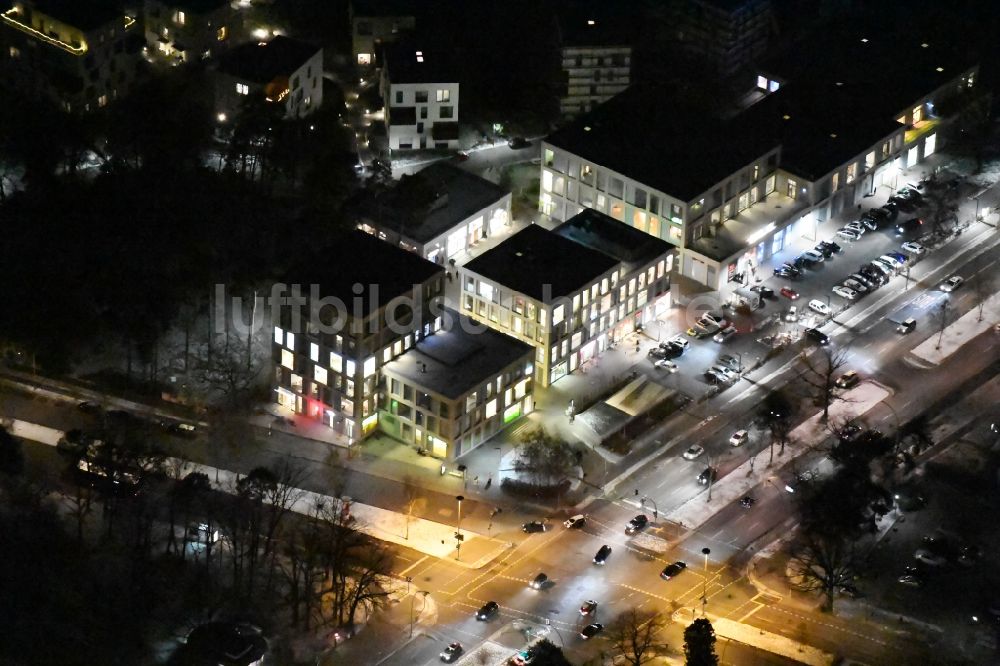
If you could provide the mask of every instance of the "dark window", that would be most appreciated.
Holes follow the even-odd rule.
[[[417,133],[422,134],[424,130],[424,123],[418,122],[416,128],[417,126]]]
[[[372,30],[370,22],[365,21],[357,23],[357,28],[358,34],[364,36],[368,36],[372,34]]]
[[[420,110],[420,118],[423,119],[427,119],[428,115],[428,108],[426,107],[421,107]]]
[[[445,119],[450,119],[454,117],[454,108],[451,106],[441,106],[440,109],[440,118]]]
[[[416,103],[428,103],[428,91],[424,91],[416,91],[415,94],[416,100],[415,98]]]
[[[395,103],[398,104],[402,104],[403,102],[403,92],[398,90],[395,94]]]

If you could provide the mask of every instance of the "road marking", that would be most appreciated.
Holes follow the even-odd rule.
[[[408,567],[402,571],[397,575],[404,576],[410,571],[424,561],[428,559],[429,556],[425,555]]]
[[[736,620],[739,624],[744,622],[760,610],[766,606],[758,602],[753,602],[755,607],[751,610]]]

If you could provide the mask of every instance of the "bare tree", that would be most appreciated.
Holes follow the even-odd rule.
[[[935,349],[940,350],[944,332],[947,327],[949,322],[948,299],[943,299],[939,307],[934,310],[932,316],[935,323],[938,329],[938,340]]]
[[[987,301],[995,292],[993,282],[987,276],[985,272],[980,272],[973,277],[971,281],[978,305],[978,313],[977,322],[982,322],[984,307]]]
[[[824,609],[832,613],[837,592],[840,587],[851,583],[860,569],[862,558],[855,539],[846,535],[840,535],[828,533],[807,532],[800,535],[793,545],[790,555],[789,566],[792,576],[792,585],[797,589],[808,592],[819,592],[824,596]]]
[[[657,641],[657,636],[665,625],[665,620],[659,613],[641,611],[637,608],[631,608],[618,615],[608,628],[608,640],[611,646],[622,655],[627,662],[633,666],[642,666],[652,661],[666,651],[666,645]]]
[[[833,350],[825,346],[819,346],[815,354],[805,351],[801,352],[798,359],[800,366],[797,374],[811,394],[816,405],[823,407],[822,421],[826,422],[829,417],[829,408],[834,401],[844,399],[842,394],[837,390],[836,377],[847,363],[847,350],[843,348]]]
[[[414,512],[420,513],[426,508],[427,500],[424,496],[423,490],[411,476],[408,475],[403,477],[402,484],[406,514],[405,533],[404,538],[408,540],[410,527]]]

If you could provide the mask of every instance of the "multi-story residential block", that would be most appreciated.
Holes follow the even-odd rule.
[[[442,327],[444,269],[413,253],[383,242],[361,231],[351,231],[335,244],[337,254],[328,264],[303,268],[302,297],[306,302],[283,307],[274,333],[273,354],[277,403],[323,423],[350,444],[372,433],[377,428],[380,397],[383,391],[381,368]]]
[[[437,162],[412,175],[406,175],[392,188],[373,187],[360,192],[347,207],[347,213],[359,228],[382,239],[416,253],[435,263],[442,264],[474,246],[481,240],[499,232],[510,221],[511,193],[486,179],[447,163]]]
[[[117,3],[101,0],[83,3],[72,0],[20,0],[0,14],[3,70],[8,82],[21,91],[51,100],[67,112],[84,112],[96,110],[125,95],[136,78],[137,65],[140,59],[138,45],[130,39],[132,30],[136,28],[136,17],[125,15]]]
[[[459,84],[449,64],[451,56],[423,50],[408,41],[394,44],[386,48],[381,77],[382,96],[385,103],[385,118],[390,150],[402,150],[431,148],[442,149],[454,149],[458,147],[459,129]]]
[[[183,62],[189,62],[210,58],[226,49],[238,26],[236,13],[230,0],[146,0],[144,10],[144,25],[146,42],[149,50],[166,58]]]
[[[416,27],[413,3],[409,0],[353,0],[350,4],[350,20],[352,28],[352,51],[356,65],[364,72],[378,66],[378,58],[383,44],[391,43]]]
[[[938,133],[978,94],[973,88],[979,72],[974,60],[919,40],[910,48],[911,58],[899,59],[894,53],[901,39],[886,37],[862,59],[837,56],[873,45],[875,38],[820,49],[813,61],[799,48],[794,55],[800,76],[780,77],[762,72],[757,80],[761,101],[739,112],[723,115],[674,100],[647,88],[634,87],[549,137],[542,145],[540,211],[564,220],[589,207],[606,213],[622,223],[668,241],[680,248],[680,274],[694,282],[692,289],[718,290],[734,301],[755,276],[758,265],[802,237],[815,243],[818,224],[845,208],[856,206],[877,186],[896,186],[896,174],[936,151]],[[660,108],[671,108],[670,122],[664,122]]]
[[[626,89],[630,83],[632,47],[627,40],[632,34],[628,27],[603,14],[584,14],[573,12],[559,20],[562,70],[564,78],[560,101],[560,111],[564,116],[573,117],[589,110]]]
[[[391,436],[424,449],[433,456],[450,460],[468,452],[493,436],[508,424],[533,411],[533,364],[535,353],[532,347],[447,310],[444,318],[451,323],[441,330],[423,338],[411,349],[383,367],[387,397],[379,414],[380,429]]]
[[[268,41],[242,43],[223,54],[219,60],[214,75],[216,112],[220,119],[233,118],[249,95],[261,96],[269,102],[284,105],[287,117],[299,117],[307,115],[318,109],[322,103],[323,61],[322,49],[298,40],[282,36],[277,36]]]
[[[767,51],[770,34],[774,26],[774,18],[771,0],[681,0],[670,4],[668,23],[671,29],[673,39],[687,50],[703,58],[721,75],[730,76],[750,66]]]
[[[670,244],[629,229],[595,211],[587,211],[553,232],[536,225],[528,227],[458,269],[462,288],[460,311],[473,319],[535,347],[535,376],[543,387],[570,373],[669,306],[669,271],[672,261]]]

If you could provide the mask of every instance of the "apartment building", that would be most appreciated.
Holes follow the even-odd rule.
[[[770,33],[775,29],[775,19],[771,0],[680,0],[669,4],[669,23],[672,39],[689,52],[701,58],[722,76],[731,76],[750,66],[767,51]]]
[[[85,3],[72,0],[20,0],[0,15],[0,58],[4,75],[13,87],[27,94],[51,100],[66,112],[90,112],[106,106],[126,94],[136,78],[141,39],[131,40],[133,30],[137,30],[136,17],[125,15],[118,4],[109,0],[95,0]]]
[[[364,73],[380,65],[378,60],[383,45],[393,42],[401,36],[415,29],[416,23],[414,3],[409,0],[352,0],[349,10],[352,33],[352,47],[353,61]]]
[[[327,264],[302,267],[300,274],[304,304],[283,306],[274,331],[273,348],[275,401],[297,413],[324,423],[349,446],[375,431],[384,387],[381,368],[443,327],[442,310],[444,269],[412,253],[356,230],[343,235],[333,246],[337,255]]]
[[[381,72],[380,87],[385,106],[385,118],[390,150],[433,149],[457,149],[459,144],[459,84],[450,63],[450,54],[427,51],[408,40],[386,46],[384,63]]]
[[[570,373],[669,306],[669,271],[673,264],[669,245],[640,232],[634,233],[595,211],[589,211],[553,232],[533,224],[459,268],[461,288],[460,313],[535,347],[535,377],[545,387]]]
[[[895,187],[898,173],[936,151],[940,130],[964,115],[962,109],[981,104],[982,96],[974,86],[979,72],[974,60],[945,45],[937,49],[919,38],[908,47],[909,59],[898,59],[899,37],[858,38],[857,44],[824,43],[812,60],[799,48],[789,58],[800,66],[783,78],[763,70],[756,80],[760,101],[728,116],[691,106],[646,87],[635,86],[551,136],[542,145],[540,210],[556,219],[566,219],[589,207],[677,246],[681,255],[677,273],[698,288],[721,292],[727,298],[754,277],[758,266],[800,237],[815,242],[818,224],[840,210],[858,205],[877,186]],[[849,53],[873,45],[866,58],[839,58],[831,53]],[[664,122],[663,108],[670,108],[669,122]]]
[[[628,40],[632,33],[618,18],[596,10],[595,12],[569,12],[559,18],[560,54],[564,79],[561,86],[560,111],[564,117],[574,117],[591,109],[627,88],[630,83],[632,49]]]
[[[412,175],[405,175],[391,187],[371,186],[360,192],[346,207],[346,213],[357,227],[386,241],[418,254],[435,263],[442,264],[467,252],[484,239],[501,231],[511,220],[511,193],[486,179],[445,162],[437,162]]]
[[[249,96],[261,96],[268,102],[282,105],[288,118],[301,117],[312,113],[322,105],[323,65],[322,49],[307,43],[283,36],[275,36],[270,41],[248,42],[236,46],[221,56],[213,73],[215,92],[215,109],[219,120],[235,117]]]
[[[168,60],[178,62],[191,62],[210,58],[225,50],[239,27],[238,18],[230,0],[145,0],[143,13],[145,36],[148,52]]]
[[[382,371],[385,377],[386,399],[379,413],[380,428],[387,434],[426,451],[434,457],[451,460],[472,450],[521,417],[533,411],[533,364],[535,353],[533,347],[447,310],[443,329],[423,338],[410,350],[383,366]]]

